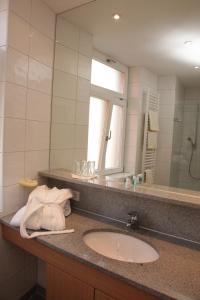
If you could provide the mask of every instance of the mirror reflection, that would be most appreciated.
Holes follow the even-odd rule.
[[[54,77],[52,111],[51,144],[50,164],[52,169],[61,168],[73,171],[75,161],[80,160],[94,161],[97,174],[106,175],[109,180],[121,180],[130,175],[145,174],[146,183],[196,190],[200,190],[200,50],[200,40],[199,36],[200,21],[198,13],[200,9],[200,2],[195,0],[170,0],[165,2],[158,0],[143,1],[135,0],[97,0],[80,7],[63,13],[57,16],[54,70]]]

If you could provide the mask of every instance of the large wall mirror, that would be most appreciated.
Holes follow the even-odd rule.
[[[72,10],[63,13],[57,16],[52,111],[51,142],[50,165],[51,169],[64,168],[72,172],[75,160],[91,160],[95,161],[97,172],[102,175],[117,174],[135,174],[146,172],[147,177],[151,179],[154,184],[194,190],[200,190],[200,20],[199,16],[200,2],[196,0],[96,0]]]

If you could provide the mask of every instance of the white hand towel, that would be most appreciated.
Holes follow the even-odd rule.
[[[147,142],[147,147],[149,150],[153,150],[157,149],[157,132],[154,132],[148,131]]]
[[[158,113],[159,112],[150,110],[149,113],[149,130],[152,131],[158,132],[159,130],[159,118]]]

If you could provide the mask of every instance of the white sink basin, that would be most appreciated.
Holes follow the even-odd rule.
[[[131,236],[124,234],[115,232],[103,231],[97,231],[95,232],[90,232],[86,234],[83,239],[87,246],[98,253],[109,258],[113,259],[127,262],[142,263],[147,263],[155,261],[160,257],[157,251],[147,243],[141,240]]]

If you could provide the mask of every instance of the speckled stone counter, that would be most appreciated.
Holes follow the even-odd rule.
[[[193,247],[188,245],[183,245],[168,240],[164,240],[159,236],[147,234],[143,231],[133,232],[129,233],[148,242],[159,252],[160,257],[156,262],[144,264],[139,264],[122,262],[110,259],[96,253],[85,245],[83,240],[83,236],[87,231],[92,230],[107,229],[116,231],[124,231],[123,229],[101,221],[75,213],[66,219],[66,227],[75,229],[75,233],[41,237],[37,238],[39,242],[55,250],[73,258],[101,271],[116,277],[136,287],[140,288],[149,293],[157,296],[162,299],[193,300],[200,300],[200,246]],[[10,227],[9,223],[11,216],[2,218],[2,222]]]

